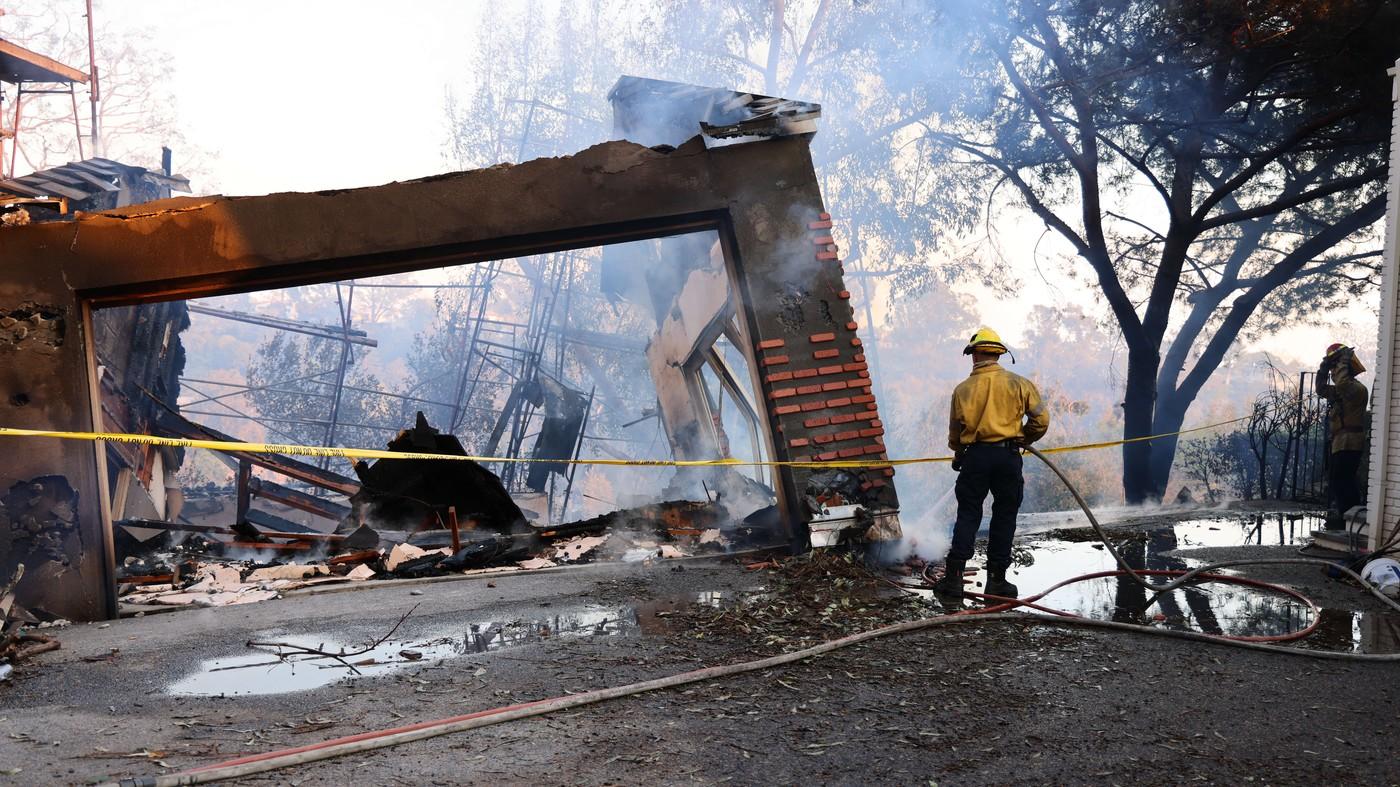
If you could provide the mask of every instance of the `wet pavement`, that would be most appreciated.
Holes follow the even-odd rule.
[[[633,605],[609,606],[593,604],[563,610],[539,617],[469,622],[411,637],[391,637],[379,643],[344,643],[336,633],[317,633],[278,638],[273,632],[255,632],[246,647],[223,657],[202,660],[191,672],[167,686],[165,693],[177,696],[231,697],[281,694],[316,689],[344,681],[389,675],[410,667],[428,666],[457,658],[530,645],[553,639],[637,636],[643,633],[665,633],[669,628],[668,618],[676,612],[697,607],[717,607],[739,597],[761,597],[761,588],[741,593],[716,590],[693,592]]]
[[[1384,725],[1375,725],[1397,699],[1395,664],[1340,664],[1107,632],[1062,630],[1012,623],[948,627],[874,641],[800,664],[302,767],[247,780],[250,784],[671,783],[686,781],[869,783],[1239,783],[1253,776],[1275,784],[1390,783],[1394,771]],[[778,591],[777,574],[733,566],[675,569],[638,566],[434,584],[419,596],[404,586],[295,597],[247,607],[198,610],[64,629],[64,646],[0,692],[0,773],[19,783],[81,783],[165,773],[234,757],[515,703],[632,682],[762,655],[767,631],[687,627],[696,604],[732,609],[733,599]],[[1292,546],[1257,546],[1292,537],[1272,519],[1258,529],[1212,519],[1116,531],[1144,563],[1196,565],[1202,548],[1230,554],[1291,554]],[[281,666],[228,660],[275,657],[247,649],[250,638],[354,650],[386,634],[406,612],[410,619],[373,656],[373,680],[302,661],[284,681]],[[1107,555],[1088,543],[1036,537],[1020,544],[1016,579],[1027,593],[1081,571],[1109,567]],[[1293,585],[1332,604],[1367,601],[1353,588],[1293,568],[1265,578]],[[1348,643],[1368,637],[1362,620],[1339,616],[1308,642],[1329,633]],[[221,666],[243,684],[172,688]],[[1201,625],[1188,599],[1180,600],[1185,625]],[[1117,609],[1112,587],[1094,592]],[[1198,713],[1202,695],[1211,698],[1211,713]],[[1057,606],[1073,606],[1074,598],[1050,597]]]
[[[227,657],[204,660],[191,674],[168,686],[168,694],[191,696],[242,696],[277,694],[315,689],[344,680],[383,676],[410,666],[426,666],[450,659],[526,645],[551,638],[624,636],[636,633],[640,623],[635,608],[591,605],[541,618],[472,622],[413,638],[391,638],[378,644],[355,646],[338,641],[335,634],[305,635],[272,641],[255,632],[247,650]],[[302,649],[316,649],[322,653],[308,653]]]
[[[1313,615],[1306,604],[1294,598],[1258,588],[1222,583],[1208,583],[1186,587],[1155,597],[1128,577],[1106,577],[1075,583],[1052,591],[1038,602],[1042,605],[1085,617],[1228,636],[1278,636],[1300,631],[1311,623]],[[1150,527],[1111,530],[1115,546],[1132,567],[1151,570],[1188,570],[1210,562],[1193,558],[1190,550],[1226,547],[1301,547],[1323,522],[1320,515],[1295,513],[1254,513],[1204,517]],[[1039,593],[1071,577],[1117,569],[1117,563],[1090,530],[1078,529],[1048,533],[1047,537],[1016,545],[1015,564],[1008,576],[1024,597]],[[1320,605],[1319,625],[1312,634],[1294,644],[1304,647],[1352,652],[1387,653],[1400,651],[1400,620],[1396,616]],[[972,589],[980,589],[987,579],[981,570],[972,579]],[[980,602],[967,600],[964,607],[981,606]]]

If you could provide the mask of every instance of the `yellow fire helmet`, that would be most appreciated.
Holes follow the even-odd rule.
[[[1010,352],[996,331],[983,325],[972,335],[963,351],[963,355],[971,355],[974,351],[998,354],[998,355]]]

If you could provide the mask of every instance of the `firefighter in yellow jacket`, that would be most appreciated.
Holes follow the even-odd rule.
[[[973,358],[972,374],[955,388],[952,396],[948,445],[954,452],[953,469],[959,472],[955,488],[958,511],[943,578],[935,585],[935,591],[954,598],[963,596],[962,577],[967,562],[973,555],[975,540],[982,518],[983,505],[989,492],[993,498],[988,547],[986,594],[1016,598],[1018,589],[1006,579],[1018,512],[1024,492],[1021,447],[1044,437],[1050,422],[1038,389],[1028,380],[1001,367],[999,357],[1009,352],[995,331],[983,326],[972,336],[963,352]]]

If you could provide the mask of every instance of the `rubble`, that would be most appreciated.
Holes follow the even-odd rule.
[[[119,597],[129,615],[149,607],[238,605],[275,598],[286,592],[321,584],[420,578],[470,572],[532,570],[596,562],[634,562],[717,554],[777,531],[773,491],[729,468],[708,472],[679,471],[666,490],[681,497],[564,524],[530,524],[495,473],[472,461],[438,461],[427,459],[385,459],[355,466],[362,482],[334,533],[322,533],[274,513],[202,503],[193,495],[184,509],[202,522],[130,519],[119,522],[113,539],[118,551]],[[466,456],[461,441],[432,427],[420,411],[413,428],[402,431],[388,443],[389,450]],[[58,498],[34,491],[44,485],[24,489],[25,500]],[[65,509],[58,500],[48,517],[63,522]],[[755,509],[769,512],[760,523],[742,515]],[[289,499],[305,494],[286,486],[282,497]],[[237,518],[226,526],[216,518],[227,512]]]
[[[355,471],[363,487],[350,498],[353,513],[343,526],[348,532],[368,522],[396,524],[398,529],[410,531],[446,526],[449,508],[454,510],[466,529],[484,528],[506,533],[518,532],[526,526],[526,519],[497,476],[474,461],[438,461],[423,459],[397,459],[355,464]],[[390,451],[468,456],[456,436],[441,433],[430,425],[423,413],[419,411],[414,428],[401,431],[388,445]]]
[[[61,618],[42,622],[16,602],[16,590],[25,572],[23,564],[15,568],[9,580],[0,586],[0,680],[7,680],[13,672],[13,665],[43,653],[61,648],[59,641],[51,637],[36,633],[36,629],[62,628],[70,624]]]
[[[120,598],[128,615],[145,607],[238,605],[276,598],[285,592],[323,584],[419,578],[485,570],[502,571],[534,570],[596,562],[636,562],[725,553],[736,543],[729,533],[743,530],[742,524],[725,521],[726,511],[719,503],[677,500],[620,510],[586,520],[545,528],[527,526],[512,535],[478,527],[454,534],[460,548],[453,550],[454,533],[439,528],[408,533],[390,530],[376,531],[376,547],[346,550],[347,542],[325,542],[340,554],[316,553],[312,556],[256,551],[253,559],[235,559],[229,555],[242,547],[265,548],[266,544],[238,541],[219,541],[218,537],[245,538],[231,533],[169,533],[143,541],[132,538],[120,539],[125,548],[141,550],[140,555],[125,555],[119,568]],[[160,526],[144,520],[141,525]]]

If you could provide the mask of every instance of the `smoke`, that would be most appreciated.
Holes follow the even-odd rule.
[[[896,558],[901,559],[913,556],[934,562],[940,561],[945,557],[951,542],[952,523],[956,510],[956,502],[953,496],[953,487],[949,487],[934,503],[914,507],[903,505],[901,511],[901,522],[903,537],[895,554]],[[928,470],[922,467],[920,471],[905,473],[904,481],[913,481],[912,475],[924,475]],[[906,482],[901,489],[912,486]]]

